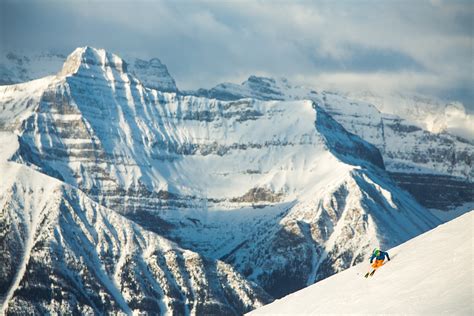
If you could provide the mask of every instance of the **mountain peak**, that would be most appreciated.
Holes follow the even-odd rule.
[[[66,76],[80,73],[83,74],[91,74],[98,71],[102,71],[107,68],[111,68],[121,73],[127,72],[127,65],[123,59],[116,55],[108,52],[103,49],[98,49],[88,46],[77,48],[68,56],[59,75],[62,76]]]
[[[274,78],[261,76],[251,75],[250,75],[248,79],[244,82],[241,84],[244,85],[247,83],[256,83],[271,84],[269,83],[275,84],[276,82]]]
[[[75,75],[81,77],[104,77],[109,79],[120,80],[124,80],[123,74],[132,75],[129,79],[132,77],[139,80],[146,87],[165,92],[177,92],[179,91],[173,78],[169,73],[167,67],[157,58],[153,58],[148,61],[132,57],[128,59],[132,63],[128,63],[120,57],[103,49],[99,49],[87,46],[77,48],[68,56],[58,76],[66,76]]]
[[[162,63],[160,59],[155,57],[149,60],[136,59],[128,65],[131,74],[135,75],[146,86],[160,91],[169,92],[178,92],[179,90],[174,79],[170,74],[168,70],[166,65]]]

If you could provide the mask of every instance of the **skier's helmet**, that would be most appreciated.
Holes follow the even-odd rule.
[[[377,248],[376,247],[373,251],[373,253],[376,257],[377,256],[380,254],[380,250]]]

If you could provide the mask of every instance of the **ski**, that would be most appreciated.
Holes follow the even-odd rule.
[[[364,277],[367,278],[370,276],[373,276],[376,270],[374,269],[371,273],[370,271],[365,274]]]

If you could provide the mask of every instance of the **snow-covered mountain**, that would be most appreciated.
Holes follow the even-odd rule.
[[[5,85],[19,83],[41,78],[55,73],[54,69],[59,69],[64,62],[66,56],[60,53],[44,52],[33,54],[27,54],[1,51],[0,54],[0,85]]]
[[[60,69],[66,60],[67,56],[60,53],[48,52],[29,53],[21,52],[6,52],[0,55],[0,85],[15,84],[42,78],[47,76],[54,75]],[[166,66],[157,58],[153,58],[149,60],[141,59],[134,56],[126,56],[127,63],[126,67],[130,73],[140,78],[141,82],[148,87],[166,92],[179,92],[174,79],[170,74]]]
[[[143,85],[150,88],[158,90],[164,92],[179,92],[178,88],[174,79],[169,73],[167,68],[157,57],[147,60],[146,60],[130,56],[125,56],[126,60],[130,63],[127,64],[128,70],[131,74],[140,79]]]
[[[286,101],[267,101],[251,99],[225,101],[163,92],[148,88],[127,70],[126,63],[119,57],[101,50],[86,47],[76,49],[69,57],[57,75],[22,84],[0,87],[0,128],[17,134],[19,145],[11,159],[79,189],[96,203],[119,212],[145,229],[174,240],[182,247],[230,264],[248,279],[257,283],[275,297],[285,295],[361,261],[375,245],[390,247],[405,241],[437,225],[440,221],[393,182],[384,169],[384,162],[378,149],[357,136],[348,132],[325,111],[321,104],[310,100]]]
[[[193,95],[222,100],[235,100],[246,98],[262,100],[312,100],[316,102],[349,131],[372,143],[381,151],[387,169],[398,184],[415,196],[418,201],[427,207],[448,210],[462,207],[474,201],[474,168],[473,119],[460,104],[445,104],[439,101],[420,96],[413,96],[401,94],[379,95],[373,92],[363,91],[351,94],[320,91],[302,86],[293,85],[285,79],[279,79],[251,76],[240,85],[232,83],[222,83],[211,89],[200,89],[196,91],[184,91],[179,93],[186,95]],[[10,53],[0,56],[0,83],[18,83],[56,73],[61,67],[65,59],[64,55],[56,53]],[[167,92],[179,92],[175,82],[165,66],[156,58],[147,61],[131,56],[126,56],[128,72],[136,77],[147,87]],[[396,107],[397,115],[390,114]]]
[[[408,120],[414,123],[418,126],[433,133],[449,132],[453,135],[460,136],[473,142],[474,140],[474,119],[473,115],[468,113],[463,105],[458,102],[447,102],[421,95],[396,92],[388,93],[381,95],[371,91],[361,91],[357,93],[345,94],[350,98],[376,104],[378,109],[385,113],[395,114]]]
[[[79,190],[23,165],[6,161],[19,147],[17,136],[0,132],[0,170],[2,177],[0,184],[0,228],[1,265],[0,272],[0,313],[13,314],[98,314],[107,313],[200,314],[237,315],[269,302],[271,298],[259,287],[247,281],[229,265],[181,248],[172,242],[143,228],[113,211],[96,203]]]
[[[388,251],[392,259],[367,280],[363,276],[369,268],[368,263],[363,263],[302,290],[294,293],[250,313],[250,315],[310,315],[333,314],[379,314],[454,315],[472,315],[474,311],[473,292],[473,241],[472,230],[474,223],[474,210],[452,221],[436,228],[401,245]]]
[[[474,201],[474,143],[466,139],[444,132],[440,128],[434,133],[422,128],[422,124],[416,121],[422,114],[414,115],[415,109],[405,111],[405,117],[413,119],[412,121],[390,114],[382,113],[371,103],[348,98],[340,93],[323,91],[319,92],[306,87],[293,85],[285,79],[277,79],[252,76],[240,85],[231,83],[220,84],[209,90],[202,89],[195,91],[187,91],[188,94],[204,96],[221,100],[236,100],[244,98],[250,98],[262,100],[313,100],[347,130],[359,136],[377,147],[382,154],[387,169],[398,184],[409,191],[422,203],[427,207],[444,209],[464,203]],[[401,108],[409,108],[408,105]]]
[[[208,98],[212,98],[230,101],[245,98],[252,98],[262,100],[276,100],[299,99],[313,99],[309,96],[318,96],[317,92],[313,90],[308,91],[306,88],[291,85],[286,79],[277,79],[255,76],[251,76],[240,85],[232,83],[222,83],[208,90],[204,89],[199,89],[196,91],[185,91],[186,94],[204,96]]]
[[[408,124],[413,124],[432,133],[437,134],[447,132],[474,142],[473,116],[466,113],[463,105],[458,102],[447,102],[421,95],[397,92],[383,94],[378,94],[372,91],[347,92],[339,91],[330,93],[335,94],[346,99],[346,103],[363,101],[361,107],[366,107],[365,103],[376,105],[377,109],[384,114],[390,114],[406,120]],[[313,88],[295,85],[284,78],[272,78],[257,76],[251,76],[241,84],[229,83],[221,83],[210,89],[199,89],[195,91],[183,91],[187,94],[204,96],[224,100],[234,100],[244,98],[251,98],[267,100],[311,99],[316,98],[327,91],[317,91]]]

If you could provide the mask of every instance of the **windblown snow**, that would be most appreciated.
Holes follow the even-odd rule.
[[[473,244],[474,210],[464,215],[410,240],[399,246],[388,250],[391,260],[385,264],[371,277],[365,280],[364,275],[369,269],[368,260],[356,266],[249,313],[249,315],[310,315],[333,314],[396,314],[453,315],[472,315],[474,311],[473,274]]]

